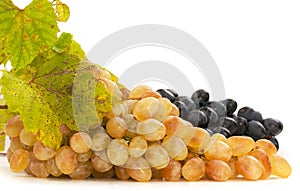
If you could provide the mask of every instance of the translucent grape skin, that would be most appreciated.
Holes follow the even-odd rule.
[[[91,149],[94,151],[101,151],[107,149],[108,146],[110,142],[110,138],[107,134],[106,132],[100,132],[96,134],[95,134],[92,139],[92,144]]]
[[[87,178],[92,174],[93,170],[92,165],[91,167],[91,163],[92,162],[88,161],[83,163],[78,163],[77,167],[76,168],[69,176],[71,179],[85,179]]]
[[[16,172],[20,172],[24,170],[25,170],[28,165],[28,161],[29,155],[28,151],[27,151],[23,149],[17,149],[11,156],[9,162],[10,160],[10,167],[11,171]]]
[[[51,159],[46,161],[46,165],[48,173],[53,176],[56,177],[58,177],[62,175],[62,173],[58,168],[55,162],[55,159],[53,158]]]
[[[255,148],[255,143],[253,139],[249,137],[245,136],[232,136],[226,140],[226,142],[230,147],[232,151],[232,155],[237,157],[245,155],[253,149]]]
[[[145,154],[146,150],[147,152],[148,144],[147,142],[143,137],[139,136],[134,136],[136,137],[132,138],[129,144],[129,155],[132,157],[136,158],[140,157]]]
[[[127,172],[126,168],[125,168],[118,166],[114,166],[115,172],[118,179],[123,180],[128,180],[130,178]]]
[[[286,159],[276,154],[274,154],[270,156],[270,161],[272,169],[271,175],[272,174],[278,176],[282,178],[286,178],[289,177],[292,172],[292,169],[290,165]]]
[[[206,169],[206,165],[203,159],[202,159],[198,157],[194,157],[186,161],[182,168],[182,176],[183,176],[185,180],[190,181],[197,181],[201,179],[205,175]]]
[[[76,157],[77,161],[83,163],[83,162],[87,162],[91,157],[92,156],[92,152],[91,151],[87,151],[89,152],[78,154],[80,153],[76,153]]]
[[[150,167],[146,160],[142,157],[137,158],[129,157],[126,163],[126,169],[129,176],[133,179],[139,182],[146,182],[150,181],[152,176],[152,172]]]
[[[56,153],[54,150],[48,147],[44,146],[44,145],[41,141],[37,141],[34,145],[33,150],[33,152],[35,156],[38,160],[45,161],[50,159],[54,157]]]
[[[88,133],[83,132],[80,132],[73,134],[69,141],[71,149],[77,153],[84,153],[89,151],[92,146],[92,142],[91,138]]]
[[[136,133],[144,138],[148,141],[158,141],[162,139],[165,136],[166,132],[166,128],[164,125],[164,124],[157,120],[153,119],[148,119],[144,121],[143,121],[138,124],[136,129]]]
[[[62,146],[56,153],[55,157],[55,161],[58,168],[62,173],[67,175],[72,173],[75,169],[77,165],[76,154],[69,146]]]
[[[224,181],[229,179],[231,175],[231,170],[228,164],[225,162],[221,160],[209,160],[206,166],[206,173],[210,179],[217,181]]]
[[[109,163],[107,156],[105,151],[102,151],[98,154],[101,156],[98,156],[95,154],[92,155],[91,160],[91,164],[94,170],[95,170],[99,172],[104,172],[109,171],[112,167],[113,169],[113,165]]]
[[[187,157],[188,151],[188,150],[184,142],[179,138],[175,136],[167,136],[163,139],[162,146],[163,147],[164,147],[168,153],[170,157],[176,160],[183,160]]]
[[[154,145],[150,145],[145,154],[145,158],[149,165],[154,168],[159,170],[165,167],[169,164],[170,159],[168,153],[161,145],[157,144],[152,144]]]
[[[149,86],[145,85],[142,85],[138,86],[131,90],[129,97],[131,99],[142,99],[144,92],[148,91],[152,91],[152,88]]]
[[[261,163],[254,157],[249,155],[246,155],[239,157],[236,163],[236,166],[237,170],[245,179],[250,180],[258,180],[261,176],[263,171],[263,167]]]
[[[229,166],[231,170],[230,176],[229,179],[233,179],[237,178],[238,174],[238,172],[236,168],[236,159],[232,158],[226,163],[229,165]]]
[[[181,169],[182,167],[180,162],[176,160],[172,159],[171,159],[168,165],[164,168],[160,170],[164,179],[164,180],[171,181],[175,181],[180,180],[181,176]]]
[[[17,137],[21,134],[20,133],[24,128],[23,122],[22,121],[20,117],[20,115],[15,115],[17,116],[14,116],[8,120],[5,126],[4,130],[5,134],[11,138],[16,137]]]
[[[112,140],[107,149],[107,156],[111,164],[119,166],[121,166],[125,164],[127,160],[129,155],[128,150],[128,146],[127,142],[123,139],[116,139]]]
[[[227,144],[222,141],[214,140],[212,140],[210,144],[207,148],[204,149],[204,154],[206,158],[206,159],[211,160],[221,160],[226,162],[232,157],[232,153],[231,149]]]
[[[122,118],[118,117],[114,117],[107,122],[106,126],[106,130],[109,135],[114,138],[121,138],[126,135],[127,131],[127,126],[125,122]]]
[[[256,149],[252,150],[249,154],[248,152],[249,155],[254,157],[262,164],[263,168],[262,174],[260,178],[261,179],[267,179],[271,174],[271,164],[269,158],[267,154],[264,150],[260,149]]]
[[[39,178],[46,178],[50,175],[47,168],[47,162],[45,161],[41,161],[36,158],[32,152],[29,157],[29,161],[28,168],[31,174]]]
[[[277,149],[273,143],[269,140],[265,139],[260,139],[255,142],[255,147],[258,148],[262,149],[263,150],[270,156],[277,153]]]
[[[25,129],[22,129],[21,133],[20,131],[20,139],[22,143],[29,146],[33,146],[37,140],[35,135],[33,133],[29,132],[28,133]]]
[[[23,148],[23,146],[21,142],[19,137],[12,137],[10,140],[10,149],[13,153],[14,152],[19,149]]]

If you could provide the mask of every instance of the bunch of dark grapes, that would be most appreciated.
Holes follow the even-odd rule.
[[[212,101],[208,92],[202,89],[195,91],[190,97],[184,96],[179,96],[175,90],[169,89],[160,89],[156,91],[163,97],[168,99],[180,109],[180,117],[185,120],[190,122],[194,126],[207,130],[211,135],[217,133],[223,134],[226,138],[237,135],[248,136],[255,140],[264,139],[269,139],[279,150],[279,144],[275,136],[281,133],[283,126],[282,122],[276,119],[270,118],[263,118],[261,113],[248,106],[242,107],[236,112],[238,105],[236,101],[232,99],[228,99],[217,101]]]

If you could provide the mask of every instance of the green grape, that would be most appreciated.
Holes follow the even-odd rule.
[[[150,145],[145,154],[145,158],[149,165],[154,168],[159,170],[160,169],[165,168],[169,163],[170,159],[168,153],[161,145],[157,144],[154,144]]]
[[[89,135],[89,134],[83,132],[80,132],[73,134],[69,142],[70,142],[70,146],[74,152],[75,151],[77,153],[84,153],[89,151],[92,146],[92,141],[90,136]]]
[[[282,178],[286,178],[290,176],[292,172],[292,169],[290,165],[286,159],[276,154],[274,154],[270,156],[270,161],[272,169],[272,174],[278,176]]]
[[[188,151],[188,150],[184,142],[179,138],[175,136],[167,136],[163,139],[162,146],[163,147],[164,147],[168,153],[170,157],[176,160],[183,160],[187,157]]]
[[[161,172],[164,179],[168,181],[175,181],[180,180],[181,176],[181,169],[182,167],[180,162],[176,160],[172,159],[171,159],[169,163],[165,168],[161,169]]]
[[[85,153],[79,153],[81,154],[77,153],[76,152],[76,157],[77,161],[82,163],[86,162],[91,158],[92,154],[92,153],[93,152],[89,151]]]
[[[152,172],[150,167],[146,160],[142,157],[137,158],[129,157],[127,162],[126,163],[126,169],[129,176],[133,179],[139,182],[149,182],[152,176]]]
[[[68,176],[72,179],[85,179],[87,178],[92,174],[93,170],[92,165],[91,167],[91,163],[92,162],[88,161],[83,163],[78,163],[78,164],[74,171]]]
[[[142,97],[144,93],[144,92],[148,91],[152,91],[152,88],[149,86],[145,85],[142,85],[138,86],[131,90],[129,97],[130,99],[134,99],[138,100],[143,98]]]
[[[270,156],[277,153],[277,149],[273,143],[269,140],[265,139],[260,139],[255,142],[255,147],[258,148],[262,149],[263,150]]]
[[[110,142],[110,138],[107,134],[107,133],[102,131],[98,133],[93,136],[92,141],[92,145],[91,149],[94,151],[100,151],[105,150],[108,146]]]
[[[136,133],[136,128],[139,122],[135,119],[134,115],[130,114],[127,114],[123,116],[123,118],[125,122],[127,127],[127,131],[126,136],[130,138],[132,138],[138,135]]]
[[[132,138],[129,144],[129,155],[132,157],[136,158],[140,157],[145,154],[146,151],[148,147],[148,143],[147,142],[144,138],[140,136],[137,136]]]
[[[106,150],[98,152],[97,151],[97,155],[96,153],[92,155],[91,160],[91,162],[93,169],[99,172],[104,172],[109,171],[112,167],[113,169],[113,166],[109,161],[107,157]]]
[[[114,138],[121,138],[126,135],[127,131],[127,126],[125,122],[122,118],[118,117],[114,117],[109,120],[106,125],[106,130],[109,135]]]
[[[58,168],[55,162],[55,159],[53,158],[51,159],[47,161],[46,160],[46,165],[48,173],[53,176],[56,177],[58,177],[62,175],[62,173]]]
[[[24,128],[20,133],[20,139],[22,143],[29,146],[33,146],[37,140],[36,137],[33,133],[29,132],[27,132]]]
[[[136,130],[137,134],[143,137],[148,141],[158,141],[164,138],[164,137],[166,133],[166,128],[162,123],[157,120],[153,119],[148,119],[146,120],[138,123]]]
[[[159,101],[162,102],[165,108],[167,116],[169,115],[172,110],[172,104],[169,99],[165,98],[158,98]]]
[[[211,140],[210,144],[204,150],[204,154],[206,158],[206,159],[211,160],[221,160],[226,162],[232,157],[232,153],[231,149],[227,144],[222,141],[216,140]]]
[[[263,167],[261,163],[254,157],[249,155],[245,155],[240,157],[239,157],[236,163],[236,168],[239,174],[241,174],[245,179],[250,180],[258,180],[261,176],[263,171]]]
[[[33,152],[35,156],[38,160],[45,161],[50,159],[54,157],[56,153],[54,150],[48,147],[44,146],[44,145],[41,141],[37,141],[34,145],[33,150]]]
[[[20,172],[24,170],[28,165],[28,161],[29,153],[25,150],[21,149],[17,149],[16,151],[12,153],[12,155],[8,158],[10,158],[9,163],[10,161],[10,167],[11,171],[16,172]]]
[[[251,151],[255,147],[255,143],[253,139],[249,137],[245,136],[232,136],[226,140],[226,142],[230,147],[232,151],[232,155],[235,156],[241,156],[245,155]]]
[[[260,178],[261,179],[267,179],[271,174],[271,164],[269,158],[267,154],[264,150],[260,149],[255,149],[248,153],[249,155],[254,157],[262,164],[263,168],[262,174]]]
[[[11,138],[20,136],[21,131],[24,129],[24,126],[22,121],[20,117],[20,115],[17,115],[13,117],[8,120],[5,126],[4,130],[6,135],[10,137]]]
[[[210,179],[217,181],[224,181],[230,178],[231,174],[231,170],[228,164],[225,162],[221,160],[209,160],[206,166],[206,173]]]
[[[129,155],[128,150],[128,146],[127,142],[123,139],[116,139],[112,140],[107,149],[107,156],[111,164],[115,165],[120,166],[125,164],[127,160]]]
[[[58,168],[63,174],[67,174],[67,175],[72,173],[75,169],[77,165],[76,154],[69,146],[62,146],[56,153],[55,157],[55,161]]]
[[[200,157],[195,157],[186,161],[184,165],[182,167],[182,176],[183,176],[185,180],[190,181],[197,181],[201,179],[205,175],[206,169],[206,165],[203,159],[199,158]]]
[[[39,178],[47,178],[49,175],[49,173],[47,169],[47,162],[45,161],[41,161],[36,158],[32,152],[29,157],[29,161],[28,168],[31,174]]]
[[[12,137],[10,140],[10,149],[13,153],[14,152],[19,149],[22,149],[23,147],[23,146],[20,140],[20,137]]]
[[[129,176],[127,172],[126,168],[118,166],[114,166],[115,173],[118,179],[122,180],[126,180],[129,179]]]

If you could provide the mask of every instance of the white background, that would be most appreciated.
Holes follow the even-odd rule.
[[[226,96],[237,100],[240,106],[249,105],[262,112],[263,116],[278,118],[284,123],[284,130],[278,137],[280,144],[280,154],[287,158],[293,168],[293,173],[290,178],[254,182],[242,181],[221,183],[217,182],[177,183],[153,182],[144,184],[117,182],[108,183],[104,181],[91,181],[43,180],[31,178],[23,178],[10,172],[6,161],[1,159],[0,172],[0,184],[3,189],[8,185],[10,189],[15,188],[23,189],[29,186],[31,190],[43,189],[47,190],[64,189],[80,190],[85,189],[126,190],[141,189],[148,190],[161,189],[176,190],[180,189],[231,190],[250,190],[257,189],[280,190],[287,189],[292,190],[300,186],[297,181],[300,176],[299,163],[299,110],[300,106],[299,101],[300,93],[298,84],[300,80],[299,74],[300,54],[300,2],[287,0],[281,1],[272,0],[268,1],[256,0],[249,1],[233,0],[225,1],[221,0],[201,1],[153,0],[149,1],[137,0],[111,0],[107,1],[85,0],[80,1],[64,0],[70,6],[71,16],[69,21],[60,25],[61,30],[73,33],[76,40],[82,45],[83,49],[87,52],[100,40],[110,34],[124,28],[141,24],[161,24],[176,27],[190,34],[199,40],[208,50],[216,62],[222,75],[225,84]],[[27,0],[13,0],[19,5],[26,4]]]

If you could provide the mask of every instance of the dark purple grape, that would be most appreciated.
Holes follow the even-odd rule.
[[[216,126],[218,127],[215,127],[212,131],[214,134],[219,133],[223,135],[227,138],[228,138],[233,135],[231,133],[227,128],[225,128],[221,126]]]
[[[174,103],[172,102],[174,102],[176,98],[173,94],[174,93],[172,93],[169,91],[165,89],[158,89],[156,92],[160,94],[161,96],[170,100],[170,102]]]
[[[219,101],[225,105],[227,113],[227,117],[228,116],[232,117],[233,113],[236,111],[237,107],[237,102],[235,100],[231,99],[226,99],[221,101]]]
[[[208,129],[205,129],[210,135],[211,136],[214,134],[212,130]]]
[[[183,102],[179,101],[176,101],[172,104],[176,105],[179,110],[180,114],[180,117],[185,120],[187,119],[189,111],[187,107]]]
[[[198,110],[194,110],[190,112],[189,113],[187,118],[187,122],[188,120],[194,127],[198,127],[205,128],[208,122],[207,116],[206,116],[204,112]]]
[[[224,122],[223,120],[223,124],[222,126],[229,130],[232,135],[235,134],[238,129],[238,125],[236,121],[232,118],[228,117],[223,118]]]
[[[233,118],[236,122],[238,126],[237,131],[233,134],[236,135],[244,135],[248,127],[248,122],[245,118],[237,116]]]
[[[165,89],[168,91],[173,94],[176,99],[178,97],[178,93],[173,89]]]
[[[220,102],[216,101],[211,101],[207,103],[207,107],[209,107],[213,109],[217,114],[219,118],[225,117],[227,112],[226,113],[226,108],[224,104]]]
[[[179,99],[180,101],[184,103],[187,107],[189,111],[192,111],[196,109],[196,106],[192,99],[188,97],[183,97]]]
[[[246,132],[244,133],[247,135],[251,137],[255,140],[261,139],[265,137],[266,133],[266,129],[265,128],[260,122],[252,120],[253,121],[248,122],[248,128]]]
[[[279,148],[279,143],[277,139],[273,136],[268,139],[269,140],[274,144],[277,149],[278,152]]]
[[[283,129],[283,125],[282,122],[276,119],[271,118],[267,118],[265,119],[264,119],[262,123],[266,129],[266,135],[267,137],[271,136],[275,136],[279,134],[280,134]]]
[[[248,106],[240,108],[237,115],[240,117],[242,117],[246,119],[250,117],[249,116],[253,111],[254,113],[254,109],[250,107],[246,107]]]
[[[199,110],[203,112],[207,117],[208,121],[207,125],[204,127],[208,127],[212,128],[215,127],[218,121],[218,116],[216,112],[211,108],[204,106],[205,107],[201,107]]]
[[[256,111],[255,112],[252,108],[248,107],[245,107],[241,108],[238,112],[238,116],[243,117],[249,121],[254,120],[260,122],[264,121],[263,120],[262,114],[260,112]]]
[[[191,98],[194,102],[195,103],[197,108],[199,108],[205,105],[206,105],[209,100],[209,93],[206,91],[202,89],[200,89],[196,91],[192,94]]]

